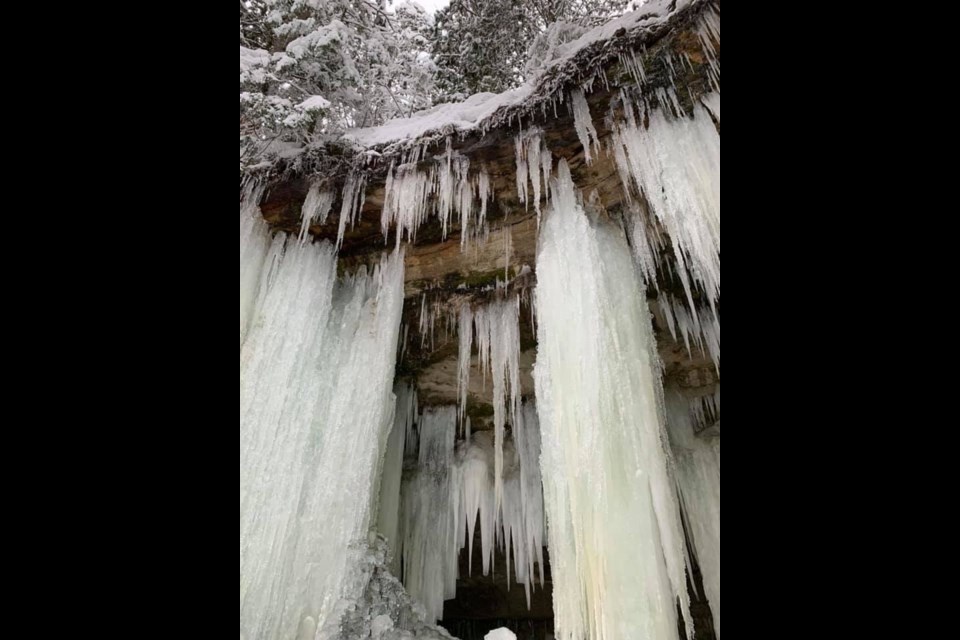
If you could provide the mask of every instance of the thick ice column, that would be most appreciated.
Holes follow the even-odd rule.
[[[401,576],[401,552],[402,548],[400,520],[400,508],[403,467],[407,434],[412,430],[417,418],[417,403],[415,389],[408,383],[399,383],[396,388],[397,404],[394,425],[386,445],[381,483],[377,530],[386,540],[392,557],[390,568],[394,575]]]
[[[717,636],[721,631],[721,440],[706,440],[696,437],[693,417],[690,410],[690,405],[678,392],[668,393],[667,404],[671,442],[676,462],[677,476],[687,527],[695,548],[697,559],[703,575],[704,588],[714,614]]]
[[[365,543],[371,526],[383,448],[394,416],[393,378],[403,300],[403,255],[398,253],[384,260],[373,274],[363,272],[337,285],[336,253],[329,244],[306,245],[280,236],[272,241],[259,278],[259,289],[240,356],[240,636],[260,640],[299,638],[326,624],[344,592],[348,550],[359,541]],[[263,227],[258,241],[268,243]]]
[[[419,469],[404,483],[403,507],[404,549],[404,580],[408,593],[426,608],[428,623],[442,619],[444,602],[455,597],[460,543],[457,537],[460,521],[458,468],[455,464],[455,441],[457,430],[457,412],[455,407],[428,410],[420,419]]]
[[[563,161],[553,185],[552,209],[544,223],[538,261],[539,357],[536,376],[543,440],[543,472],[554,580],[558,638],[562,640],[677,640],[678,634],[676,603],[679,598],[689,619],[685,567],[685,545],[673,481],[668,474],[667,445],[658,407],[659,368],[644,287],[623,232],[587,218],[572,181],[569,167]]]

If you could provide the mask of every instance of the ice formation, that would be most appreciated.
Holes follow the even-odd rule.
[[[444,601],[455,597],[460,554],[467,552],[471,576],[474,568],[474,543],[478,535],[481,545],[483,575],[491,574],[496,548],[506,551],[508,583],[523,584],[529,605],[536,583],[544,584],[545,519],[539,461],[540,437],[536,406],[527,402],[520,411],[514,429],[514,438],[505,445],[505,485],[502,507],[496,507],[494,434],[488,431],[471,434],[456,448],[454,442],[458,421],[456,407],[429,410],[420,419],[420,445],[415,469],[406,477],[403,490],[404,578],[409,594],[425,605],[429,620],[442,619]]]
[[[505,628],[501,628],[491,632],[485,636],[485,640],[517,640],[517,636],[512,632]]]
[[[302,220],[299,238],[301,242],[306,242],[312,224],[325,224],[334,204],[335,198],[333,193],[325,189],[323,181],[317,181],[311,185],[302,208]]]
[[[543,135],[541,129],[535,128],[518,135],[516,139],[516,160],[518,195],[521,203],[529,207],[531,199],[538,214],[538,222],[542,216],[542,199],[549,194],[549,181],[553,167],[553,156],[543,140]],[[533,189],[532,194],[529,189],[531,182]]]
[[[263,188],[251,183],[242,191],[240,203],[240,293],[239,297],[240,315],[240,347],[242,348],[258,293],[264,263],[270,244],[270,237],[258,207]]]
[[[345,238],[348,222],[352,230],[365,204],[367,176],[363,171],[355,170],[348,177],[345,183],[342,195],[342,206],[340,214],[337,247],[341,247]]]
[[[714,394],[699,397],[691,400],[691,413],[698,433],[704,432],[712,427],[715,427],[720,420],[721,408],[721,390],[719,384]]]
[[[664,109],[650,109],[643,101],[637,105],[624,92],[625,118],[615,123],[611,150],[616,160],[627,195],[642,194],[645,207],[633,201],[633,222],[629,229],[637,260],[647,281],[656,285],[656,269],[666,242],[670,242],[677,264],[677,274],[686,292],[686,313],[670,301],[664,301],[664,310],[672,316],[671,330],[680,329],[689,350],[692,335],[702,350],[710,355],[720,368],[721,225],[721,155],[720,136],[710,112],[720,114],[720,95],[705,99],[710,111],[701,104],[696,106],[693,117],[670,118]],[[699,292],[703,294],[710,308],[707,313],[698,305]]]
[[[671,442],[676,461],[677,477],[686,524],[703,577],[704,587],[713,612],[718,638],[721,633],[721,440],[706,440],[695,436],[695,422],[691,419],[690,404],[676,391],[667,394],[667,406]]]
[[[381,461],[394,416],[393,378],[403,300],[404,261],[400,252],[385,258],[371,274],[365,270],[338,282],[334,248],[327,243],[305,244],[281,234],[270,240],[263,225],[246,225],[241,212],[240,475],[240,631],[247,640],[306,638],[330,622],[349,572],[347,551],[354,542],[366,540],[373,523]],[[249,308],[244,332],[244,305]],[[269,245],[263,260],[260,248]],[[247,213],[254,215],[250,200]]]
[[[391,571],[397,576],[401,575],[400,561],[402,545],[400,519],[401,490],[406,442],[409,435],[414,429],[418,414],[418,399],[415,389],[408,383],[399,383],[395,391],[397,398],[394,425],[389,437],[385,453],[381,483],[377,529],[386,541],[392,554]]]
[[[450,407],[427,411],[419,420],[419,450],[417,472],[404,483],[403,496],[403,517],[404,545],[403,549],[404,583],[410,595],[425,606],[428,621],[442,620],[444,601],[455,598],[460,544],[457,538],[460,515],[458,469],[455,463],[456,408]]]
[[[489,174],[485,166],[472,173],[470,160],[452,149],[452,139],[448,139],[446,153],[435,157],[429,169],[420,168],[420,150],[406,156],[403,163],[391,167],[388,173],[385,190],[385,200],[381,222],[384,237],[388,239],[391,227],[397,230],[396,241],[398,248],[403,240],[415,241],[418,229],[434,214],[441,223],[445,239],[454,221],[454,212],[458,214],[462,232],[462,244],[465,249],[471,240],[483,237],[486,229],[488,205],[494,194]]]
[[[546,215],[539,248],[537,302],[539,325],[539,355],[535,373],[543,440],[542,468],[554,581],[557,636],[560,640],[624,640],[628,639],[675,640],[679,637],[676,602],[680,600],[688,628],[692,628],[686,577],[687,554],[674,482],[668,471],[668,446],[659,408],[659,366],[644,286],[623,232],[603,222],[588,220],[565,160],[552,184],[552,208]]]
[[[515,424],[520,407],[521,394],[519,361],[521,349],[519,322],[520,304],[519,296],[507,300],[494,302],[475,310],[464,308],[461,314],[459,331],[460,341],[459,382],[461,404],[460,408],[461,416],[466,416],[468,391],[471,377],[473,345],[477,346],[479,364],[485,383],[489,377],[493,387],[494,420],[496,437],[495,464],[495,511],[499,511],[503,501],[504,444],[507,424]]]
[[[658,301],[660,311],[674,340],[682,341],[692,358],[695,354],[695,347],[703,354],[711,358],[718,372],[721,370],[721,325],[720,314],[714,309],[696,309],[696,313],[691,313],[688,302],[679,300],[661,291]]]
[[[575,126],[581,143],[583,147],[587,164],[592,164],[594,153],[600,150],[599,135],[594,123],[588,102],[582,89],[576,89],[571,92],[571,101],[575,119]]]

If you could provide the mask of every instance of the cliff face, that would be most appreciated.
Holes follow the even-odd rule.
[[[345,270],[372,263],[381,252],[395,244],[395,229],[385,240],[381,224],[388,170],[405,153],[420,144],[423,159],[444,154],[448,140],[454,153],[469,159],[472,167],[483,167],[490,177],[492,194],[487,215],[489,234],[462,249],[461,228],[454,219],[445,238],[440,220],[431,217],[420,227],[415,241],[406,245],[406,286],[408,298],[404,314],[408,342],[397,371],[404,377],[416,378],[426,404],[451,404],[457,401],[457,335],[446,325],[463,304],[483,302],[499,280],[518,290],[535,287],[538,225],[534,203],[522,203],[518,194],[516,137],[534,126],[542,130],[543,142],[555,159],[566,159],[594,215],[617,221],[625,215],[626,193],[611,145],[612,123],[624,113],[624,89],[637,83],[637,68],[642,69],[644,90],[648,95],[673,86],[681,108],[691,113],[695,102],[712,91],[713,69],[720,57],[720,40],[714,41],[715,59],[704,51],[703,18],[710,13],[719,17],[720,1],[694,2],[652,27],[617,31],[606,41],[594,43],[548,75],[525,103],[502,108],[475,129],[464,132],[434,131],[417,140],[384,145],[369,151],[364,205],[356,221],[344,234],[340,261]],[[720,377],[710,357],[677,342],[653,292],[651,303],[667,379],[693,396],[713,394]],[[266,221],[275,229],[297,234],[301,224],[301,209],[314,176],[284,174],[272,184],[261,207]],[[586,97],[601,149],[589,164],[578,130],[570,93],[588,84],[594,88]],[[662,252],[659,271],[660,293],[685,298],[675,255],[668,248]],[[533,394],[531,372],[537,355],[531,313],[526,313],[522,328],[526,347],[523,360],[524,394]],[[337,241],[341,202],[336,202],[327,223],[310,227],[314,238]],[[480,416],[489,402],[490,389],[483,389],[482,376],[472,376],[471,401]],[[419,330],[425,303],[434,326],[424,337]],[[346,176],[326,177],[337,193]]]
[[[521,294],[521,380],[523,396],[534,396],[533,371],[537,360],[536,321],[530,295],[535,287],[539,228],[536,202],[521,202],[517,178],[517,135],[536,127],[542,131],[543,144],[556,161],[567,160],[590,214],[603,224],[621,225],[638,208],[649,209],[642,196],[625,187],[613,148],[615,122],[625,117],[627,90],[635,91],[639,74],[643,76],[643,91],[651,95],[675,86],[676,109],[690,113],[701,100],[718,89],[715,81],[720,55],[719,36],[711,39],[712,55],[705,52],[704,17],[715,16],[718,25],[720,0],[687,2],[668,19],[648,28],[616,31],[606,40],[587,47],[548,76],[525,103],[506,107],[491,116],[485,125],[466,131],[435,130],[417,140],[371,148],[364,154],[365,200],[354,224],[346,226],[340,253],[341,270],[347,271],[375,263],[384,250],[396,246],[396,228],[384,238],[381,215],[388,197],[387,175],[415,147],[419,166],[428,171],[446,153],[454,152],[488,174],[492,193],[487,210],[488,232],[463,244],[461,225],[454,219],[445,235],[442,223],[433,216],[420,225],[415,242],[405,243],[406,289],[398,377],[416,382],[422,406],[458,405],[459,342],[456,319],[463,305],[479,305],[502,294],[503,288]],[[687,300],[691,298],[679,274],[686,268],[668,241],[657,254],[657,287],[648,293],[666,384],[681,391],[690,399],[714,397],[721,378],[714,357],[677,335],[675,319],[666,316],[664,299]],[[482,618],[545,621],[550,618],[549,593],[540,596],[534,609],[528,612],[521,590],[507,591],[505,580],[477,578],[464,581],[459,592],[470,596],[468,608],[453,602],[448,618],[470,624],[477,602],[486,603]],[[261,210],[271,228],[293,234],[301,232],[301,210],[312,184],[322,178],[334,193],[342,193],[346,173],[318,177],[287,169],[272,176]],[[492,387],[476,369],[471,376],[468,409],[475,431],[492,428]],[[570,93],[584,89],[598,143],[588,163]],[[339,195],[326,222],[309,227],[312,237],[337,243],[342,206]],[[719,310],[719,303],[696,290],[691,297],[698,308]],[[709,424],[719,436],[719,415],[709,415]],[[654,234],[668,235],[650,216]],[[549,205],[545,196],[539,204],[546,211]],[[719,108],[713,122],[720,129]]]

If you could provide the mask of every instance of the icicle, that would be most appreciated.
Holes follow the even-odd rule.
[[[489,203],[493,196],[492,182],[487,168],[483,166],[472,182],[468,182],[465,173],[460,185],[462,226],[461,237],[462,250],[466,251],[472,243],[479,245],[488,232],[487,220]],[[472,220],[474,208],[473,198],[475,192],[480,202],[480,210],[476,220]]]
[[[526,593],[529,607],[531,603],[531,591],[535,583],[535,564],[539,569],[539,582],[541,586],[545,584],[544,571],[545,564],[544,549],[546,538],[546,520],[540,467],[541,449],[540,423],[535,404],[526,402],[517,417],[514,427],[514,439],[519,459],[520,468],[521,510],[521,522],[512,526],[515,536],[513,540],[517,565],[516,570],[517,582],[526,586]]]
[[[692,625],[687,589],[685,544],[674,485],[668,473],[668,454],[659,409],[659,368],[645,292],[623,233],[599,222],[592,226],[576,193],[569,168],[563,160],[553,187],[552,206],[542,230],[538,261],[539,352],[535,378],[543,435],[543,471],[555,592],[558,640],[678,639],[678,623],[674,604],[679,598],[689,629]]]
[[[495,508],[498,512],[503,502],[504,453],[503,449],[506,433],[506,424],[514,422],[519,409],[520,389],[519,358],[520,354],[519,307],[518,299],[489,304],[475,312],[474,321],[478,342],[481,370],[492,377],[495,433]]]
[[[375,515],[380,466],[395,407],[392,390],[403,300],[404,258],[398,253],[384,260],[370,276],[365,269],[338,285],[334,248],[326,242],[306,245],[280,235],[274,239],[264,268],[252,324],[240,351],[240,636],[265,640],[296,638],[301,629],[319,629],[329,622],[339,598],[359,595],[347,593],[348,551],[358,541],[365,543]]]
[[[709,356],[714,363],[718,372],[721,370],[721,322],[719,316],[713,309],[703,310],[693,307],[693,311],[688,305],[663,293],[659,303],[675,341],[683,338],[683,343],[691,357],[695,356],[694,347],[698,348],[702,354]]]
[[[342,247],[348,223],[353,227],[364,205],[366,196],[365,192],[367,177],[363,172],[354,171],[350,173],[345,183],[343,194],[343,201],[340,216],[338,235],[337,248]]]
[[[528,186],[530,169],[527,154],[527,148],[524,136],[522,133],[516,138],[516,173],[518,192],[520,203],[529,207],[528,202]]]
[[[652,232],[648,231],[646,217],[641,211],[638,203],[632,203],[632,218],[626,226],[636,260],[643,276],[648,289],[654,289],[658,288],[657,265],[657,258],[660,247],[651,243]]]
[[[390,170],[387,180],[384,204],[381,221],[384,238],[388,239],[391,226],[396,225],[396,245],[399,249],[405,236],[409,242],[415,242],[418,229],[427,219],[432,180],[429,174],[419,171],[416,164],[406,164]]]
[[[496,541],[496,523],[498,519],[495,509],[495,488],[493,474],[494,443],[492,435],[488,432],[481,432],[472,435],[471,441],[465,449],[460,461],[461,499],[466,527],[466,537],[460,537],[461,543],[466,545],[468,550],[469,573],[472,577],[474,564],[473,557],[476,535],[476,528],[479,521],[482,553],[482,570],[484,576],[489,576],[492,568]]]
[[[717,636],[721,637],[721,465],[720,440],[707,441],[695,436],[687,404],[677,392],[667,393],[667,407],[672,448],[675,455],[678,482],[686,523],[703,577],[705,591],[713,612]]]
[[[462,421],[466,416],[469,394],[470,375],[472,360],[474,316],[471,307],[465,304],[460,311],[458,332],[459,336],[459,355],[458,364],[459,368],[458,379],[458,391],[460,399],[459,411]]]
[[[719,93],[712,93],[703,97],[702,100],[704,105],[719,123],[721,119],[721,97]]]
[[[721,280],[720,137],[712,119],[704,107],[697,105],[693,119],[669,120],[660,109],[649,114],[649,129],[644,129],[633,117],[633,109],[627,107],[627,121],[614,127],[614,145],[623,149],[615,154],[621,176],[631,176],[638,193],[644,194],[651,211],[672,241],[681,279],[685,287],[691,313],[696,313],[694,290],[695,283],[705,292],[715,311],[720,298]]]
[[[316,181],[311,185],[302,208],[302,222],[299,237],[300,243],[305,242],[309,234],[310,227],[314,224],[325,224],[334,203],[335,197],[333,193],[324,188],[324,181]]]
[[[520,135],[516,140],[517,154],[517,177],[520,200],[529,207],[529,202],[532,198],[538,217],[538,225],[542,215],[542,201],[548,190],[549,180],[552,173],[553,158],[543,139],[542,129],[534,128]],[[528,183],[532,183],[533,188],[532,195]]]
[[[529,403],[516,416],[515,439],[506,443],[504,499],[500,508],[496,504],[496,484],[494,480],[496,451],[493,434],[487,431],[473,434],[471,423],[467,421],[468,434],[455,463],[451,456],[452,443],[448,438],[454,431],[456,413],[453,408],[432,410],[423,416],[424,432],[417,472],[404,485],[405,565],[408,589],[433,615],[442,616],[442,597],[453,598],[448,582],[451,567],[458,566],[459,553],[467,549],[470,576],[474,566],[473,552],[479,525],[483,575],[491,575],[495,548],[500,547],[508,558],[507,581],[524,585],[530,606],[538,568],[540,585],[544,582],[544,556],[545,522],[539,461],[540,435],[535,405]],[[451,530],[456,542],[451,556],[443,558],[451,549],[448,545]]]
[[[698,35],[702,45],[704,53],[710,65],[711,84],[716,92],[720,94],[720,66],[717,48],[721,40],[721,18],[715,8],[711,8],[705,11],[698,28]]]
[[[593,121],[589,105],[583,91],[579,89],[571,91],[572,107],[575,118],[576,129],[583,147],[587,164],[592,164],[594,149],[600,151],[599,135]]]
[[[455,598],[460,542],[457,537],[460,519],[459,470],[454,463],[457,416],[455,407],[427,411],[420,419],[420,433],[419,465],[416,473],[404,483],[404,567],[405,585],[409,593],[426,608],[428,622],[442,619],[444,600]]]
[[[718,424],[720,420],[721,398],[719,386],[714,394],[699,397],[690,401],[690,413],[693,418],[697,434],[707,432]]]

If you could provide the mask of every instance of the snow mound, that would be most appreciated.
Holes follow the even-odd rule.
[[[517,640],[517,636],[513,633],[507,629],[502,628],[489,633],[485,638],[485,640]]]

